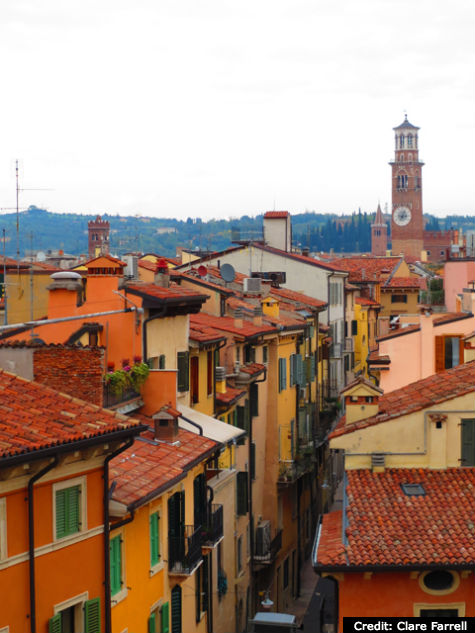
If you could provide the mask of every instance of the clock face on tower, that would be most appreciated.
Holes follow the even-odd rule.
[[[393,216],[394,222],[399,226],[404,226],[408,225],[411,220],[411,212],[409,208],[405,206],[400,206],[395,209]]]

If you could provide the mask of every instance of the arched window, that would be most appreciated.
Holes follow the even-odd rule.
[[[413,135],[411,134],[409,134],[407,138],[408,142],[408,148],[412,148],[413,146]]]
[[[400,149],[403,149],[404,147],[404,136],[402,133],[399,138],[400,140]]]

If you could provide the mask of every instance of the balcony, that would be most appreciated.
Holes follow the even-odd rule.
[[[103,384],[103,407],[106,408],[112,409],[117,412],[125,415],[140,408],[144,404],[140,393],[139,393],[132,388],[128,388],[118,394],[114,392],[109,384]]]
[[[346,337],[344,340],[344,351],[347,353],[353,352],[354,350],[354,341],[352,337]]]
[[[202,562],[202,553],[201,549],[202,541],[202,530],[201,526],[184,526],[184,533],[179,536],[173,536],[169,534],[169,542],[168,571],[169,575],[186,576],[190,576]]]
[[[213,548],[223,539],[223,506],[220,504],[211,504],[211,508],[208,513],[206,524],[202,529],[202,548]]]
[[[270,521],[264,521],[256,527],[255,536],[255,543],[253,559],[255,563],[263,565],[269,565],[274,562],[282,546],[282,530],[275,531],[273,539],[271,537],[272,533],[271,532]]]
[[[278,477],[278,484],[283,485],[292,485],[302,476],[311,470],[313,466],[312,458],[313,454],[313,446],[309,445],[306,449],[298,454],[295,460],[292,460],[281,462]]]

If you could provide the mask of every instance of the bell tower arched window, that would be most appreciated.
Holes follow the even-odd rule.
[[[412,148],[413,146],[413,135],[411,134],[409,134],[407,138],[408,144],[408,148]]]
[[[404,147],[404,136],[402,133],[399,138],[400,144],[400,149],[403,149]]]

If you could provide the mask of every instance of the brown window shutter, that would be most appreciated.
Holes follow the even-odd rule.
[[[463,338],[460,337],[459,340],[459,362],[460,364],[464,364],[465,361],[464,356],[464,342]]]
[[[445,367],[445,345],[444,336],[435,336],[435,372],[438,373],[444,371]]]

